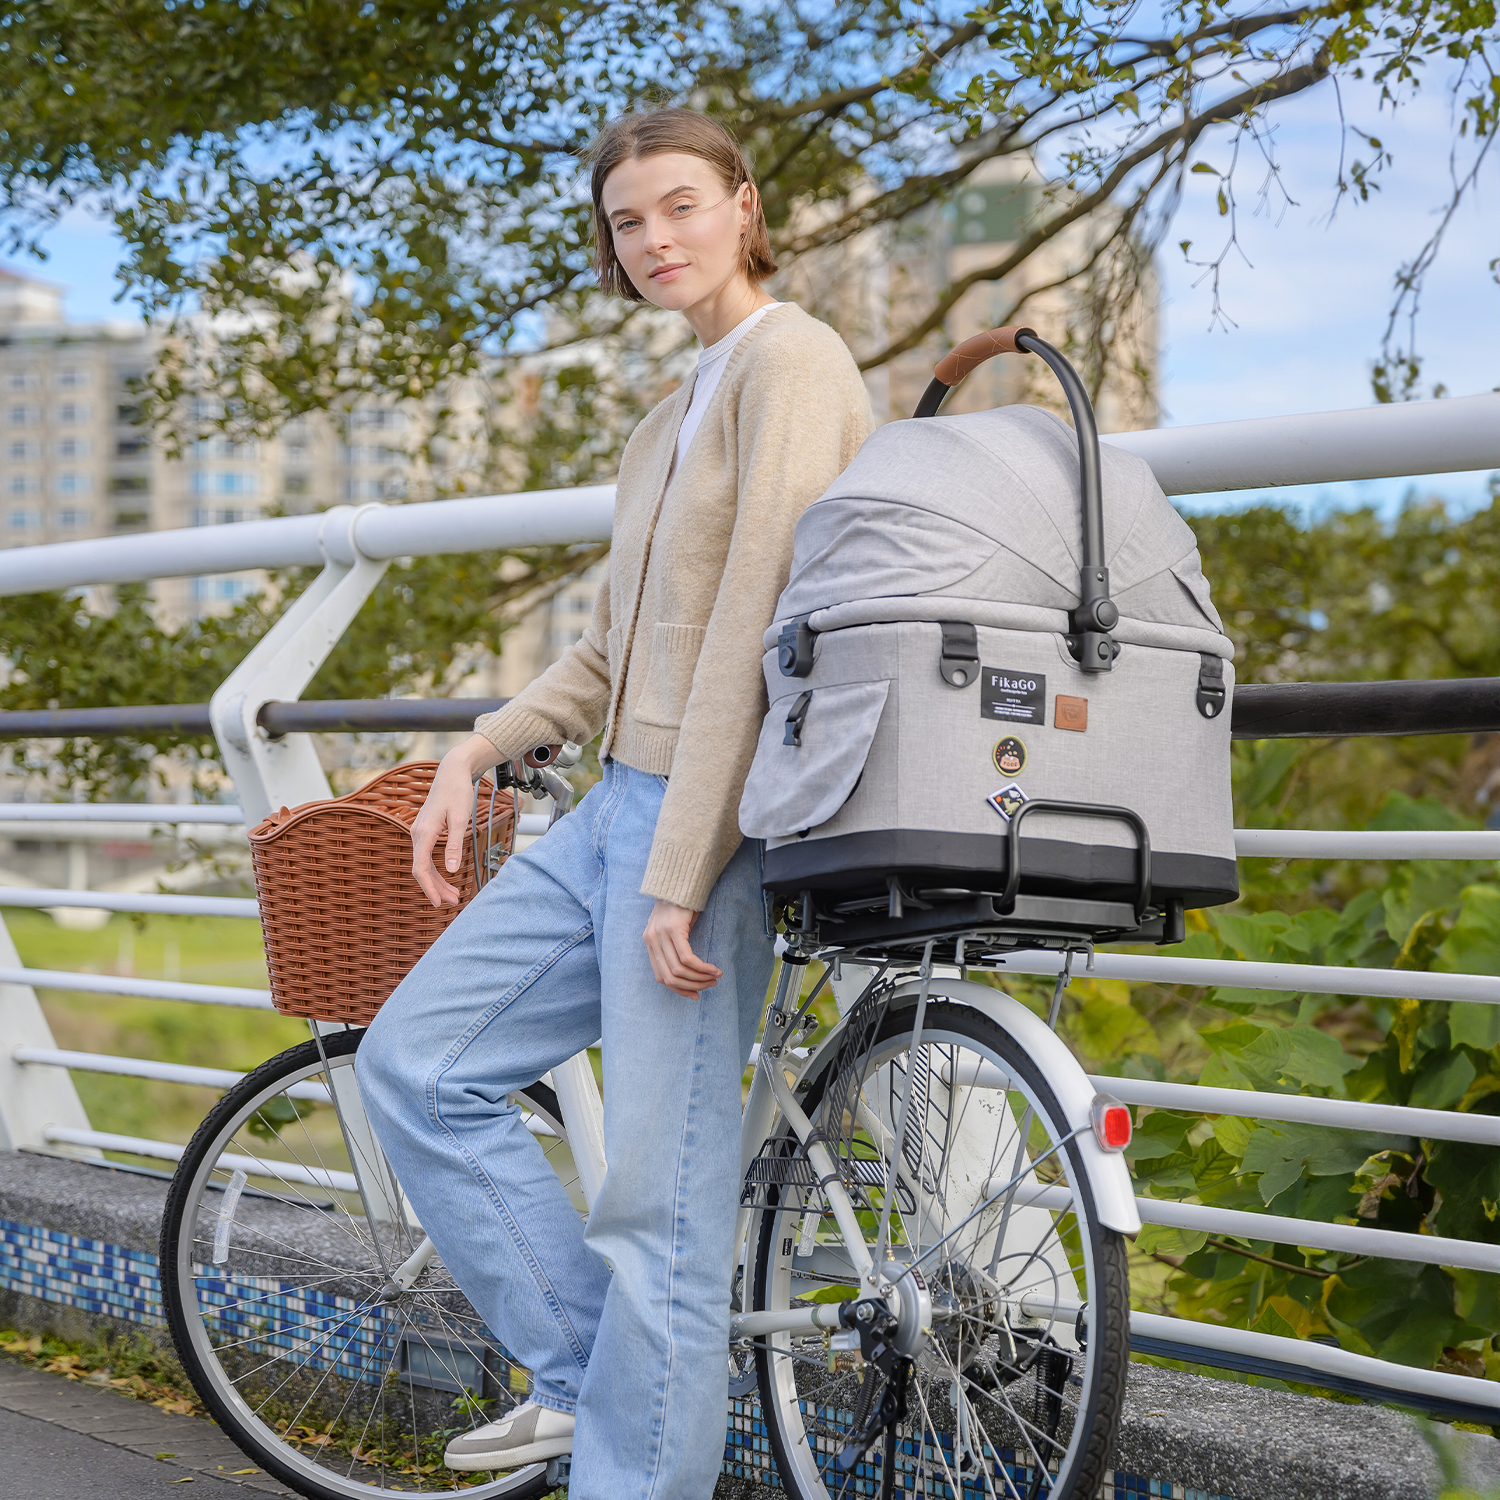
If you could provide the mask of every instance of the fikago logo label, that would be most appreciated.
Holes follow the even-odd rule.
[[[982,668],[980,713],[983,718],[1022,723],[1044,723],[1046,680],[1044,674],[1024,674],[1002,669]]]

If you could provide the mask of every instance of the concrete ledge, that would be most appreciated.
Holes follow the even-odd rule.
[[[1323,1400],[1133,1363],[1114,1470],[1103,1490],[1103,1500],[1143,1500],[1159,1496],[1182,1500],[1430,1500],[1440,1486],[1439,1466],[1418,1420],[1388,1408]],[[105,1328],[143,1332],[164,1342],[154,1248],[167,1185],[163,1178],[134,1174],[67,1159],[22,1153],[0,1153],[0,1218],[18,1226],[40,1226],[58,1235],[59,1261],[82,1255],[93,1274],[57,1271],[49,1279],[40,1263],[13,1253],[23,1236],[13,1231],[0,1242],[0,1324],[75,1338]],[[757,1440],[764,1431],[757,1403],[737,1402],[730,1420],[724,1475],[715,1500],[748,1500],[781,1492],[765,1482],[770,1462]],[[1480,1490],[1500,1483],[1500,1440],[1442,1428],[1469,1485]]]

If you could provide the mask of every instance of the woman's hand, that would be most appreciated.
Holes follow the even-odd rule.
[[[427,797],[410,831],[413,843],[413,875],[434,906],[460,903],[460,891],[436,871],[433,858],[438,841],[446,839],[444,865],[449,875],[457,874],[462,864],[464,839],[468,830],[473,800],[473,778],[481,771],[499,764],[500,757],[488,739],[476,734],[444,755]]]
[[[661,984],[684,998],[697,999],[702,990],[712,987],[722,975],[721,970],[699,958],[693,951],[688,937],[700,913],[657,898],[644,932],[644,940],[655,977]]]

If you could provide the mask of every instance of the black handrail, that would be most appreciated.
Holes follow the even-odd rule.
[[[1261,684],[1238,685],[1233,695],[1232,732],[1235,739],[1346,737],[1464,733],[1500,731],[1500,678]],[[258,723],[272,736],[299,732],[457,731],[470,728],[475,718],[505,705],[504,698],[321,700],[267,703],[260,711]],[[0,711],[0,739],[129,736],[148,736],[152,733],[212,734],[208,704]]]

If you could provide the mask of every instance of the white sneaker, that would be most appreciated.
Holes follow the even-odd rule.
[[[446,1448],[444,1462],[449,1469],[460,1471],[503,1471],[515,1469],[571,1453],[575,1428],[575,1417],[528,1401],[497,1421],[454,1439]]]

